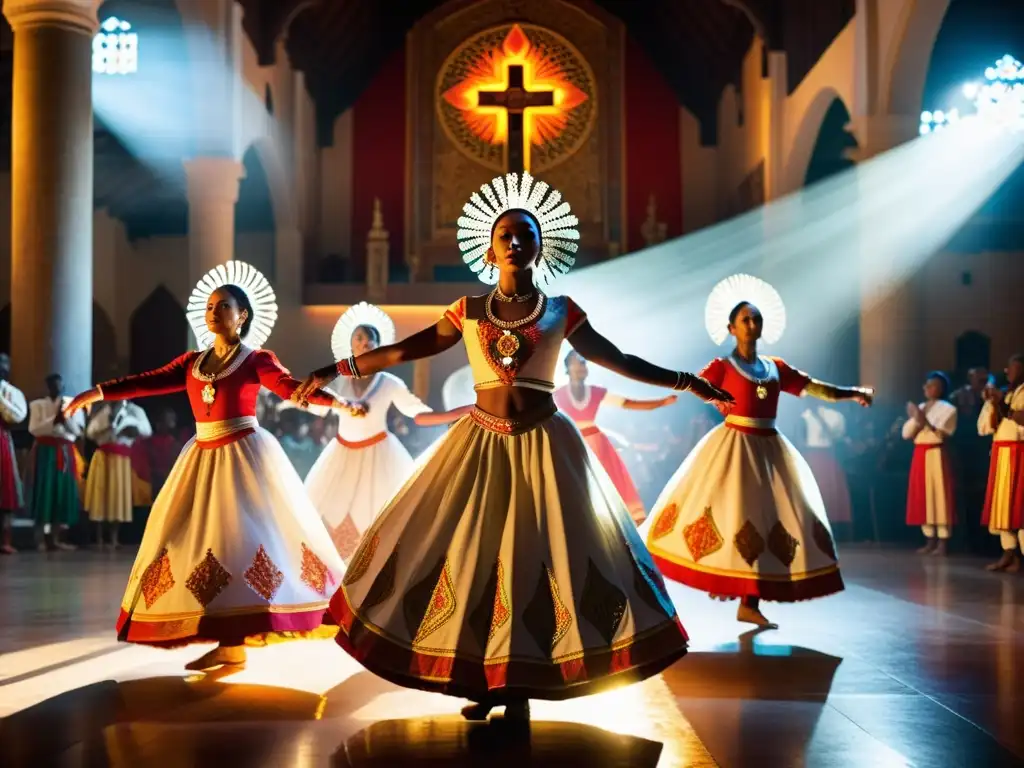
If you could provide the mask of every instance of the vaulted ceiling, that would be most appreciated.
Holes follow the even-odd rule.
[[[853,15],[855,0],[579,0],[590,2],[621,19],[629,34],[643,47],[686,107],[701,120],[705,142],[713,144],[716,134],[717,103],[726,84],[738,85],[741,62],[756,33],[764,37],[771,49],[788,51],[790,89],[795,87]],[[403,46],[407,33],[421,17],[445,3],[440,0],[236,0],[243,9],[243,26],[264,65],[272,63],[281,38],[291,65],[304,73],[307,86],[316,106],[321,143],[329,143],[335,119],[353,104],[386,61]],[[101,109],[96,108],[94,203],[125,223],[131,237],[183,234],[188,230],[184,172],[180,162],[153,163],[106,125]],[[188,74],[189,61],[176,0],[105,0],[103,14],[129,17],[140,32],[147,31],[147,56],[153,58],[159,36],[162,75],[181,79],[175,87],[185,94],[193,86]],[[238,230],[265,228],[268,218],[264,213],[269,200],[259,164],[247,164],[247,177],[240,192]],[[10,168],[11,50],[0,53],[0,117],[0,167]],[[518,0],[507,0],[512,20]]]
[[[594,4],[617,16],[666,77],[680,100],[701,121],[705,143],[714,143],[718,101],[726,84],[739,85],[740,65],[756,33],[762,35],[771,49],[788,51],[789,87],[794,89],[854,14],[855,0],[591,0]],[[292,66],[305,73],[307,85],[317,107],[320,138],[324,144],[331,140],[333,121],[353,104],[385,61],[404,44],[406,33],[422,16],[445,3],[438,0],[237,0],[244,8],[243,24],[263,64],[273,63],[276,51],[275,42],[283,36]],[[510,20],[515,17],[516,0],[508,0]]]

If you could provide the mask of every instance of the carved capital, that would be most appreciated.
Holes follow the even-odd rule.
[[[90,35],[95,34],[99,27],[98,8],[103,0],[3,0],[3,13],[15,33],[25,29],[37,27],[57,27]]]
[[[189,159],[184,162],[186,173],[189,203],[194,205],[199,201],[224,202],[236,203],[238,198],[240,181],[245,175],[244,165],[231,157],[203,156]]]

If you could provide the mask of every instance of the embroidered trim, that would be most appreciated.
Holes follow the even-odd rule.
[[[255,350],[241,343],[241,347],[234,360],[225,368],[215,374],[205,374],[201,372],[201,366],[204,360],[214,351],[212,346],[202,352],[197,356],[192,368],[192,376],[199,381],[210,382],[217,381],[226,378],[236,372],[252,353]]]

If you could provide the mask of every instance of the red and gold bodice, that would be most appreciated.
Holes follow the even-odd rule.
[[[800,396],[811,380],[810,376],[790,366],[780,358],[761,356],[762,370],[758,371],[734,357],[715,358],[699,374],[716,386],[729,392],[735,398],[735,404],[729,409],[726,421],[730,426],[749,429],[774,431],[780,394],[785,393]]]
[[[566,385],[557,389],[554,394],[554,400],[559,409],[572,419],[581,430],[595,426],[598,412],[607,394],[607,390],[601,387],[585,385],[585,396],[583,401],[575,401],[570,385]]]
[[[586,320],[586,315],[572,300],[564,296],[547,297],[543,311],[535,321],[527,325],[511,329],[499,328],[489,320],[481,308],[484,302],[473,302],[469,305],[465,296],[453,303],[444,314],[462,334],[474,380],[474,389],[480,390],[505,386],[532,388],[550,393],[555,390],[554,377],[562,342],[578,329]]]
[[[278,360],[275,354],[267,350],[256,350],[243,346],[234,359],[224,370],[212,377],[204,375],[199,368],[205,352],[187,352],[161,368],[140,374],[129,376],[98,385],[104,400],[121,400],[186,391],[197,423],[221,422],[247,417],[255,418],[257,397],[261,387],[265,387],[284,399],[288,399],[300,384]],[[309,403],[330,406],[337,400],[321,390],[309,398]]]

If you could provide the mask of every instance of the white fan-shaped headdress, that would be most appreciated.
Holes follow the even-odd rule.
[[[459,218],[457,236],[464,261],[483,283],[496,284],[499,272],[485,261],[495,223],[509,210],[522,209],[533,215],[539,222],[542,245],[540,258],[536,271],[546,285],[569,270],[574,264],[580,236],[577,226],[579,222],[559,192],[549,188],[548,183],[535,181],[529,173],[523,173],[521,181],[517,173],[509,173],[481,186],[480,193],[474,193],[463,208],[464,215]]]
[[[356,328],[363,325],[373,326],[379,332],[381,345],[389,345],[395,341],[396,329],[393,321],[385,312],[375,305],[365,302],[360,302],[343,313],[336,323],[331,336],[331,348],[337,362],[343,360],[352,355],[351,342],[351,337]]]
[[[201,349],[205,349],[213,343],[214,335],[208,330],[205,320],[206,307],[210,295],[217,289],[228,284],[236,285],[245,292],[253,308],[253,318],[248,332],[242,340],[247,346],[257,349],[265,344],[271,333],[278,317],[278,308],[274,291],[266,277],[252,265],[242,261],[233,260],[213,268],[200,279],[192,292],[187,307],[186,316]]]
[[[728,336],[729,314],[740,302],[749,302],[759,309],[763,319],[762,340],[772,345],[780,340],[786,328],[786,308],[779,293],[768,282],[746,274],[737,274],[724,279],[715,286],[707,300],[705,311],[706,328],[714,344],[721,344]]]

